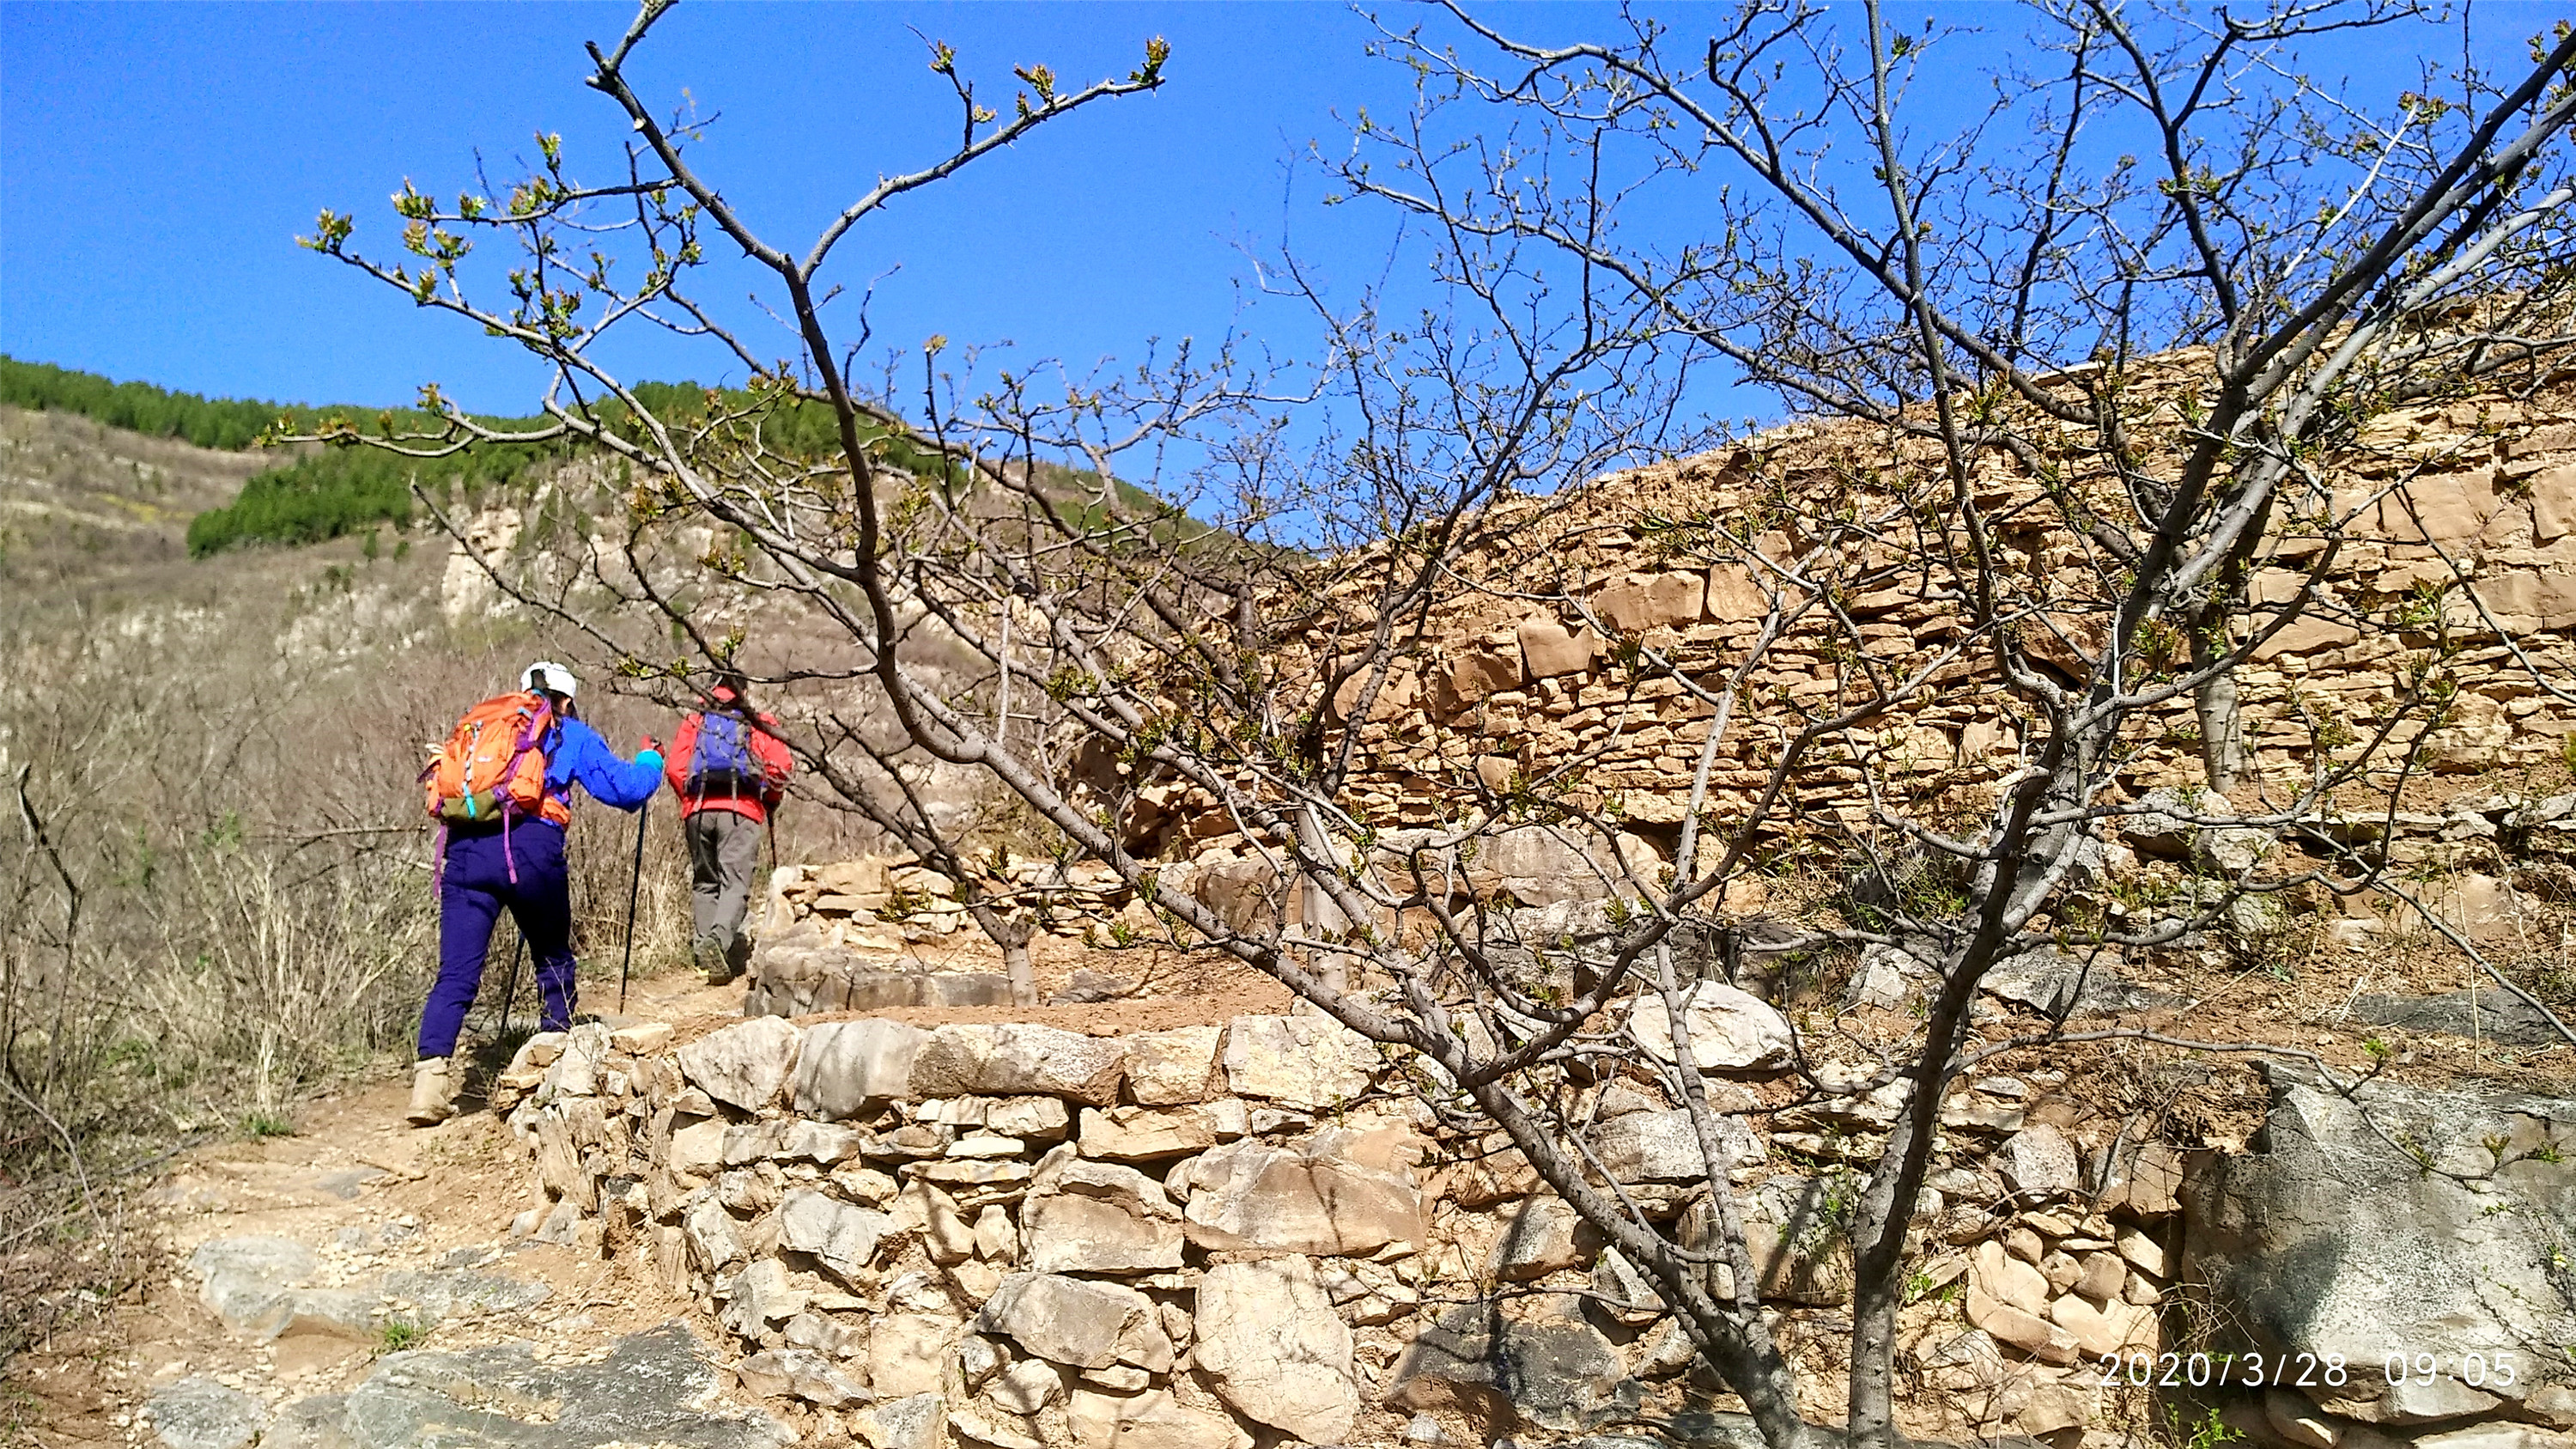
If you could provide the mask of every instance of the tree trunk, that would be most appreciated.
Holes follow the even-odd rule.
[[[2206,784],[2212,792],[2223,797],[2229,795],[2242,772],[2243,762],[2241,706],[2235,676],[2232,670],[2212,677],[2196,691],[2195,706],[2200,725]],[[2208,623],[2192,630],[2192,656],[2196,667],[2226,651],[2226,640],[2218,634],[2224,624]]]

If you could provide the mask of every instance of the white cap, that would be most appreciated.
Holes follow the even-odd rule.
[[[550,691],[571,698],[577,697],[578,680],[565,665],[551,661],[538,661],[527,668],[520,679],[523,689]]]

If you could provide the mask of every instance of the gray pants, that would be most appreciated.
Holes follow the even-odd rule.
[[[686,817],[683,828],[692,866],[693,943],[711,943],[734,969],[740,969],[750,954],[741,934],[764,826],[732,811],[707,809]]]

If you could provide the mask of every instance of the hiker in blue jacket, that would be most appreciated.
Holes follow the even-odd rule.
[[[522,672],[520,689],[540,693],[551,707],[553,723],[536,747],[544,754],[544,801],[535,814],[510,814],[491,825],[449,826],[440,868],[440,968],[422,1013],[408,1120],[415,1126],[430,1126],[451,1116],[462,1071],[451,1061],[466,1016],[479,991],[493,928],[503,907],[510,911],[534,958],[543,1031],[568,1030],[574,1018],[576,985],[565,839],[574,784],[604,804],[632,813],[648,802],[662,782],[663,758],[649,735],[633,761],[621,760],[603,738],[576,714],[577,678],[561,664],[542,660]]]

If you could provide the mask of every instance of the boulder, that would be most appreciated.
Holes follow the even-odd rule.
[[[1406,1177],[1340,1159],[1246,1140],[1214,1148],[1174,1169],[1173,1179],[1189,1191],[1183,1226],[1190,1241],[1212,1251],[1251,1250],[1333,1256],[1370,1254],[1394,1243],[1423,1243],[1422,1202]]]
[[[797,1057],[800,1029],[782,1018],[760,1017],[715,1031],[678,1049],[677,1056],[682,1071],[689,1081],[716,1099],[746,1111],[758,1111],[774,1102]]]
[[[1169,1270],[1181,1267],[1183,1248],[1182,1216],[1160,1183],[1131,1168],[1072,1157],[1060,1147],[1033,1179],[1021,1213],[1030,1270],[1041,1273],[1127,1273]]]
[[[1691,991],[1684,1008],[1693,1060],[1702,1072],[1777,1070],[1788,1066],[1794,1058],[1793,1035],[1785,1016],[1750,993],[1721,982],[1704,980]],[[1628,1018],[1628,1028],[1646,1053],[1662,1063],[1673,1064],[1678,1060],[1669,1011],[1660,994],[1641,995]]]
[[[1592,601],[1592,610],[1606,629],[1619,634],[1634,634],[1658,627],[1695,624],[1701,616],[1707,592],[1706,578],[1700,573],[1633,574],[1602,588]]]
[[[693,1121],[672,1131],[664,1161],[673,1173],[688,1177],[703,1177],[724,1166],[724,1145],[729,1125],[719,1118],[705,1118]]]
[[[1033,1023],[946,1025],[931,1032],[913,1061],[910,1086],[915,1097],[1049,1095],[1102,1107],[1115,1101],[1124,1075],[1124,1051],[1120,1042]]]
[[[2077,1016],[2112,1013],[2178,1004],[2178,998],[2144,987],[2118,974],[2109,958],[2078,959],[2044,948],[1997,961],[1979,982],[1982,991],[2049,1016]]]
[[[1483,839],[1467,872],[1470,883],[1480,894],[1502,889],[1527,908],[1604,901],[1621,880],[1608,843],[1566,828],[1543,825],[1527,825],[1498,829]]]
[[[2134,813],[2120,816],[2121,841],[2144,857],[2193,861],[2205,868],[2234,876],[2248,870],[2275,848],[2271,836],[2262,830],[2225,824],[2237,814],[2226,797],[2198,789],[2158,789],[2147,792],[2129,807]]]
[[[2447,1366],[2507,1344],[2576,1343],[2576,1305],[2564,1288],[2569,1223],[2576,1223],[2576,1100],[2504,1091],[2439,1091],[2371,1081],[2348,1096],[2287,1065],[2271,1065],[2267,1120],[2250,1153],[2194,1160],[2183,1187],[2185,1234],[2178,1278],[2207,1287],[2222,1334],[2211,1351],[2253,1349],[2270,1355],[2335,1354],[2373,1371],[2353,1375],[2347,1398],[2326,1405],[2345,1416],[2400,1424],[2476,1410],[2455,1378],[2390,1386],[2375,1369],[2391,1351],[2434,1355]],[[2512,1387],[2488,1381],[2485,1392],[2521,1398],[2546,1385],[2576,1380],[2566,1367],[2532,1360]]]
[[[1280,908],[1277,870],[1264,860],[1227,857],[1200,862],[1189,876],[1189,893],[1234,932],[1254,932],[1275,924]]]
[[[1601,1235],[1569,1204],[1552,1194],[1526,1198],[1508,1214],[1507,1224],[1488,1255],[1487,1276],[1505,1281],[1526,1281],[1583,1265],[1601,1250]]]
[[[682,1231],[701,1268],[712,1274],[746,1255],[738,1222],[716,1196],[701,1197],[687,1208],[682,1217]]]
[[[1149,1106],[1193,1104],[1221,1095],[1216,1074],[1218,1052],[1226,1030],[1217,1026],[1198,1026],[1135,1034],[1127,1038],[1127,1095],[1138,1104]]]
[[[2077,1363],[2081,1351],[2072,1335],[2038,1315],[1996,1299],[1972,1282],[1965,1298],[1965,1315],[1970,1325],[2042,1362],[2062,1366]]]
[[[1739,1210],[1746,1251],[1759,1276],[1758,1293],[1766,1301],[1828,1306],[1849,1303],[1853,1292],[1853,1277],[1843,1213],[1826,1181],[1791,1175],[1771,1178],[1741,1196]],[[1718,1247],[1715,1210],[1706,1201],[1695,1202],[1680,1222],[1680,1244],[1691,1251],[1714,1252]],[[1732,1273],[1720,1268],[1721,1292],[1733,1293]]]
[[[1067,1418],[1077,1449],[1249,1449],[1254,1440],[1230,1420],[1181,1405],[1166,1388],[1131,1396],[1076,1389],[1069,1398]]]
[[[1600,1332],[1577,1316],[1513,1322],[1487,1302],[1456,1307],[1416,1336],[1395,1365],[1386,1404],[1407,1411],[1460,1410],[1497,1425],[1519,1422],[1571,1434],[1635,1413],[1642,1393],[1628,1376],[1618,1351]]]
[[[193,1376],[156,1390],[146,1404],[156,1442],[171,1449],[244,1449],[258,1440],[269,1419],[266,1407],[256,1398],[203,1376]]]
[[[2152,1353],[2159,1347],[2155,1311],[2117,1301],[2089,1302],[2081,1295],[2071,1293],[2054,1301],[2049,1308],[2049,1319],[2073,1338],[2085,1357],[2091,1359],[2141,1352]]]
[[[1632,1112],[1603,1124],[1595,1130],[1594,1151],[1603,1168],[1620,1182],[1659,1181],[1687,1182],[1706,1179],[1709,1167],[1687,1110]],[[1715,1123],[1723,1160],[1714,1165],[1720,1172],[1763,1162],[1765,1149],[1740,1117],[1719,1116]]]
[[[1007,1412],[1023,1416],[1034,1416],[1065,1397],[1065,1384],[1062,1370],[1044,1360],[1031,1358],[1012,1365],[997,1375],[985,1391],[990,1401]]]
[[[817,1190],[805,1189],[787,1192],[778,1213],[779,1245],[786,1249],[810,1254],[843,1280],[853,1280],[872,1263],[881,1236],[892,1227],[892,1219],[885,1214],[845,1203]]]
[[[2075,1146],[2056,1127],[2033,1123],[2006,1140],[1997,1164],[2007,1186],[2029,1202],[2047,1201],[2072,1194],[2082,1186],[2081,1167]]]
[[[787,1321],[805,1310],[811,1295],[793,1285],[782,1262],[773,1256],[756,1258],[735,1280],[719,1321],[738,1337],[751,1340],[762,1339],[771,1324]]]
[[[1375,1045],[1328,1016],[1239,1016],[1228,1027],[1222,1061],[1229,1088],[1236,1096],[1266,1099],[1311,1111],[1342,1107],[1368,1090],[1382,1061]]]
[[[1170,1372],[1174,1351],[1153,1302],[1137,1290],[1120,1285],[1044,1273],[1014,1273],[1004,1278],[975,1319],[977,1331],[1008,1336],[1028,1352],[1055,1363],[1097,1370],[1123,1362],[1156,1374]]]
[[[2362,1021],[2407,1031],[2444,1034],[2521,1046],[2549,1046],[2565,1041],[2547,1015],[2522,998],[2496,987],[2420,996],[2363,995],[2352,1000],[2352,1013]]]
[[[809,1160],[828,1167],[856,1158],[873,1140],[869,1134],[859,1129],[800,1118],[789,1123],[781,1135],[775,1155],[780,1158]]]
[[[807,1029],[797,1060],[793,1089],[793,1103],[799,1117],[838,1120],[856,1116],[886,1101],[910,1097],[913,1065],[927,1033],[901,1022],[873,1019],[825,1023]]]
[[[1353,1374],[1353,1337],[1318,1281],[1311,1261],[1299,1255],[1219,1265],[1207,1270],[1197,1289],[1192,1359],[1223,1401],[1245,1417],[1315,1445],[1347,1442],[1361,1405]]]
[[[675,1029],[671,1023],[656,1021],[632,1022],[612,1030],[608,1036],[608,1045],[615,1050],[639,1057],[655,1055],[667,1048],[674,1038]]]
[[[272,1334],[282,1328],[284,1317],[290,1313],[289,1294],[317,1271],[318,1259],[310,1248],[290,1240],[267,1235],[209,1240],[190,1253],[189,1266],[202,1277],[201,1300],[232,1328]]]

